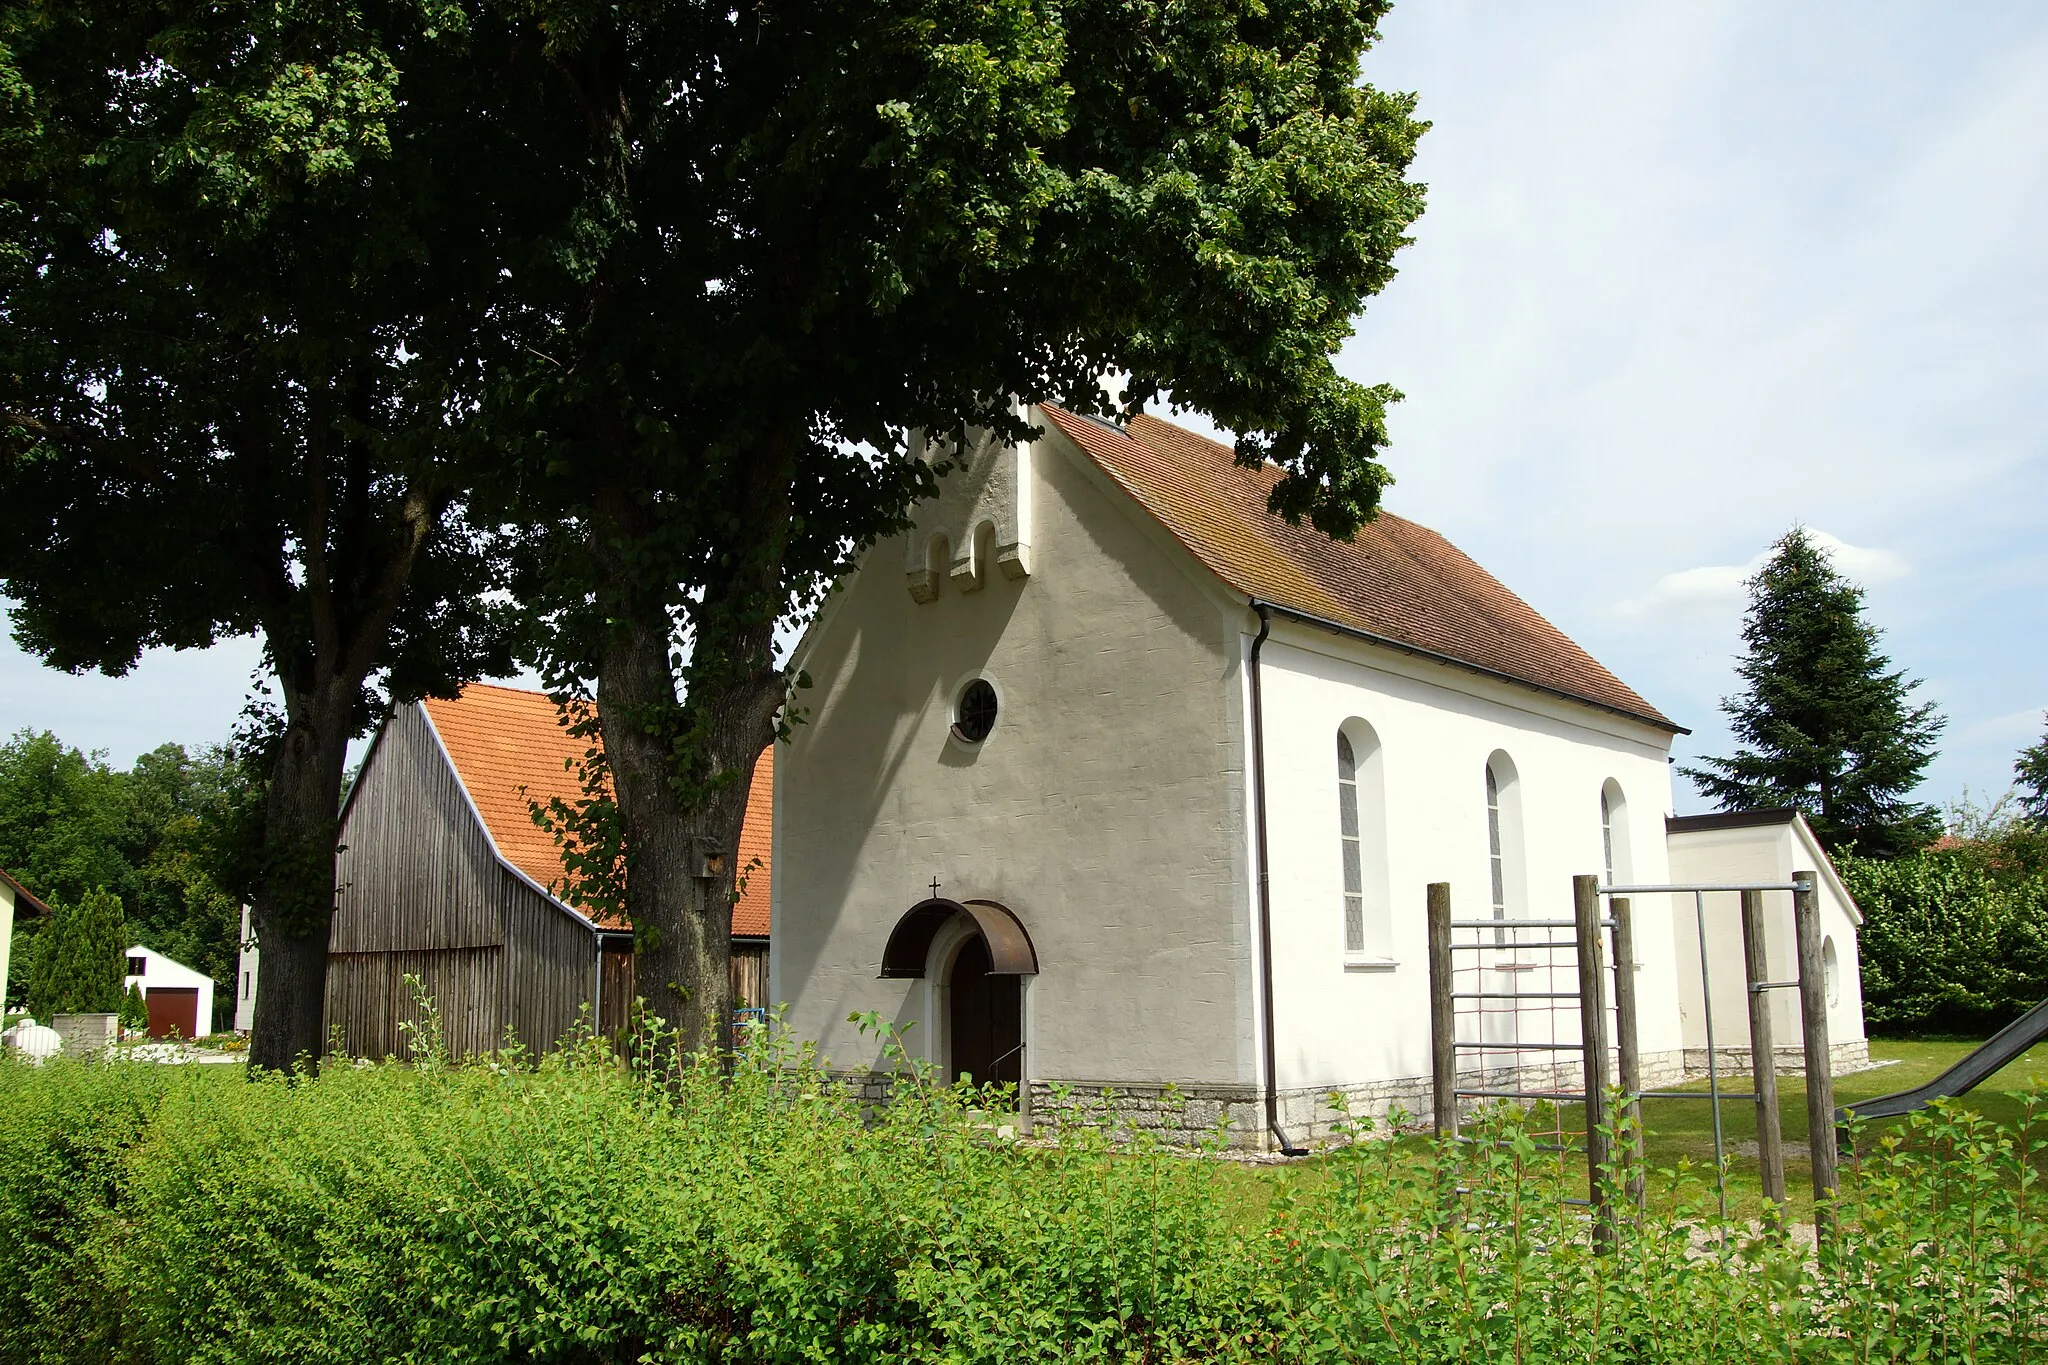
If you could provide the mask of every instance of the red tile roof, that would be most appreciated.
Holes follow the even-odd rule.
[[[555,890],[565,875],[556,843],[531,819],[529,800],[572,799],[580,792],[576,766],[589,742],[570,736],[560,723],[554,704],[544,693],[481,683],[468,685],[457,700],[427,698],[424,708],[501,857],[539,884]],[[773,746],[768,747],[756,763],[738,857],[743,874],[755,856],[762,864],[750,874],[733,912],[732,933],[763,938],[769,934],[770,857],[772,832]]]
[[[1246,596],[1674,730],[1680,729],[1487,572],[1434,531],[1384,511],[1349,543],[1332,541],[1308,526],[1295,527],[1268,511],[1268,495],[1282,473],[1276,466],[1248,469],[1236,464],[1232,448],[1148,416],[1137,417],[1124,432],[1047,405],[1042,412],[1225,584]]]
[[[0,881],[12,888],[16,894],[16,908],[42,915],[47,915],[51,912],[47,904],[37,897],[4,869],[0,869]]]

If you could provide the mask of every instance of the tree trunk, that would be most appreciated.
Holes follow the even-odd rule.
[[[694,808],[677,793],[667,729],[642,718],[677,712],[668,658],[667,613],[656,612],[652,621],[621,622],[619,636],[603,655],[598,700],[606,756],[613,779],[628,862],[627,887],[635,933],[635,981],[649,1011],[676,1030],[676,1045],[687,1054],[729,1047],[732,1003],[730,976],[733,869],[757,743],[728,768],[742,775]],[[713,737],[714,748],[746,750],[746,742],[726,746]]]
[[[266,801],[262,869],[251,908],[260,955],[261,979],[255,1003],[249,1063],[252,1069],[287,1070],[300,1065],[315,1069],[324,1047],[324,987],[330,924],[335,904],[335,837],[340,789],[360,682],[349,688],[331,683],[309,694],[286,689],[287,727],[273,756]]]
[[[618,482],[599,492],[593,529],[595,555],[606,582],[609,624],[598,661],[598,711],[627,860],[626,895],[635,933],[636,989],[650,1011],[676,1030],[675,1044],[684,1053],[729,1052],[731,1041],[731,919],[739,844],[754,767],[774,736],[785,683],[772,664],[794,440],[773,441],[743,496],[735,571],[721,583],[707,584],[697,609],[687,697],[679,700],[671,652],[670,590],[633,550],[654,538],[659,508],[649,508]]]

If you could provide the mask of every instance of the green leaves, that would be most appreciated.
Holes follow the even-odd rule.
[[[1864,917],[1858,943],[1865,1018],[1872,1029],[1887,1033],[1946,1032],[1981,1035],[2004,1025],[2048,994],[2048,880],[2039,867],[2009,866],[1996,845],[1957,843],[1890,860],[1844,857],[1837,864]]]
[[[942,1085],[900,1056],[878,1107],[791,1040],[757,1035],[729,1079],[709,1063],[635,1078],[587,1033],[539,1063],[513,1052],[460,1068],[365,1064],[252,1084],[211,1067],[0,1065],[0,1361],[435,1361],[892,1362],[1590,1362],[1601,1365],[2022,1359],[2048,1326],[2048,1221],[2040,1218],[2038,1165],[2048,1153],[2038,1102],[2010,1129],[1940,1105],[1850,1163],[1835,1208],[1840,1234],[1823,1249],[1718,1220],[1697,1172],[1654,1173],[1653,1208],[1602,1251],[1587,1234],[1583,1174],[1538,1146],[1524,1116],[1503,1108],[1477,1117],[1458,1145],[1375,1135],[1279,1176],[1161,1146],[1122,1114],[1061,1095],[1031,1144],[1010,1135],[1000,1097]]]

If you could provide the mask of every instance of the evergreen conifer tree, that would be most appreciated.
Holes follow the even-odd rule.
[[[148,1028],[148,1013],[146,1001],[139,984],[131,984],[122,1002],[119,1013],[119,1024],[123,1030],[140,1031]]]
[[[2040,741],[2022,751],[2014,765],[2015,776],[2021,804],[2027,816],[2038,824],[2048,825],[2048,731]],[[2048,722],[2048,714],[2044,714],[2044,722]]]
[[[27,992],[29,1012],[39,1019],[70,1012],[115,1012],[120,1008],[126,943],[124,910],[119,896],[97,888],[72,901],[54,904],[49,924],[40,932]]]
[[[1743,629],[1747,652],[1736,668],[1745,690],[1721,702],[1739,746],[1731,758],[1706,758],[1702,767],[1680,769],[1705,794],[1729,812],[1791,806],[1803,811],[1823,844],[1832,850],[1878,857],[1896,856],[1939,837],[1939,812],[1907,799],[1935,752],[1935,742],[1945,722],[1932,703],[1908,705],[1919,680],[1908,680],[1878,648],[1879,632],[1863,619],[1863,590],[1843,576],[1803,528],[1795,527],[1778,541],[1770,558],[1749,582],[1750,602]]]

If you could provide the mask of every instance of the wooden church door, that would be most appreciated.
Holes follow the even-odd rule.
[[[1017,1082],[1021,1074],[1021,1008],[1020,979],[1014,975],[993,975],[987,944],[978,934],[957,953],[948,979],[950,1064],[950,1080],[966,1072],[976,1085]]]

